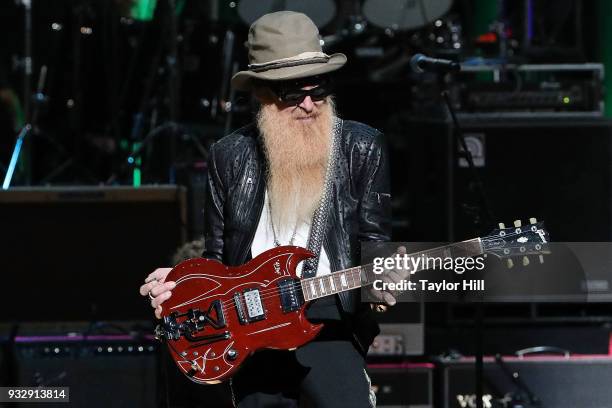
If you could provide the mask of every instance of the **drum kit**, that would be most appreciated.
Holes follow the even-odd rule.
[[[100,3],[89,0],[73,0],[64,4],[65,12],[55,12],[41,25],[39,16],[52,13],[43,1],[31,0],[32,11],[41,6],[33,32],[24,33],[40,44],[57,37],[57,27],[63,27],[64,47],[52,55],[43,50],[41,56],[24,53],[29,59],[24,83],[33,83],[40,66],[48,65],[49,73],[47,105],[55,105],[69,117],[74,119],[66,129],[53,130],[74,135],[58,144],[69,144],[87,134],[114,140],[118,162],[132,158],[131,148],[120,150],[121,141],[127,139],[130,146],[149,139],[145,136],[167,121],[215,124],[218,128],[215,138],[249,119],[252,108],[250,100],[234,93],[229,85],[231,76],[246,64],[245,42],[249,25],[263,14],[283,10],[304,12],[320,27],[324,52],[345,52],[351,61],[342,72],[342,83],[389,82],[408,75],[409,57],[416,52],[438,55],[457,55],[463,48],[462,26],[452,9],[452,0],[205,0],[198,2],[183,0],[108,0]],[[44,35],[42,26],[54,31]],[[87,129],[90,123],[96,123],[97,129]],[[44,180],[53,183],[56,173],[52,171],[53,177]],[[56,126],[68,126],[61,119]],[[52,83],[63,76],[62,84]],[[71,61],[66,72],[66,63],[57,60]],[[62,14],[65,21],[54,21]],[[63,92],[52,94],[52,88]]]
[[[456,51],[461,48],[461,25],[449,14],[453,0],[319,0],[315,1],[303,0],[241,0],[237,5],[237,13],[243,23],[249,25],[263,14],[281,10],[290,10],[305,13],[311,18],[323,34],[323,46],[329,48],[334,47],[338,44],[356,37],[369,38],[366,42],[371,45],[373,36],[382,36],[394,39],[396,43],[409,42],[413,47],[433,51]]]
[[[457,16],[451,13],[452,0],[205,0],[197,10],[185,8],[178,38],[182,51],[183,97],[192,100],[183,104],[185,115],[200,119],[206,117],[223,122],[225,131],[232,129],[235,118],[234,114],[251,111],[250,101],[232,93],[229,84],[230,77],[247,63],[244,45],[248,28],[256,19],[267,13],[284,10],[306,13],[319,28],[322,34],[323,49],[327,52],[343,52],[353,58],[343,75],[343,81],[363,81],[363,73],[367,73],[366,79],[371,81],[396,79],[386,73],[396,73],[398,65],[404,67],[413,53],[420,52],[429,54],[451,56],[463,51],[462,26]],[[186,85],[191,80],[199,83],[195,87]],[[178,9],[182,0],[175,0]]]
[[[249,25],[263,14],[281,10],[288,10],[300,12],[308,15],[321,30],[337,17],[338,8],[341,8],[340,18],[352,18],[359,16],[368,22],[379,28],[396,30],[412,30],[421,28],[431,23],[448,12],[451,6],[452,0],[374,0],[352,1],[339,1],[338,5],[332,0],[241,0],[237,7],[238,14],[245,23]]]
[[[241,0],[235,4],[236,14],[245,28],[262,15],[273,11],[290,10],[305,13],[315,22],[322,34],[322,44],[325,52],[342,52],[348,55],[351,62],[342,72],[342,82],[348,85],[355,83],[363,84],[364,79],[371,83],[407,80],[410,72],[408,65],[411,55],[418,52],[427,54],[452,58],[463,52],[464,44],[462,25],[458,16],[452,12],[452,0],[267,0]]]

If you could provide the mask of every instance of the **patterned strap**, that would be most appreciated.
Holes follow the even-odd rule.
[[[325,227],[327,223],[332,193],[332,181],[334,176],[338,158],[338,153],[342,131],[343,121],[335,116],[332,131],[332,142],[326,170],[323,193],[320,200],[319,205],[313,216],[309,237],[307,245],[307,249],[313,253],[315,257],[305,261],[302,272],[302,278],[314,277],[318,267],[321,249],[325,234]]]

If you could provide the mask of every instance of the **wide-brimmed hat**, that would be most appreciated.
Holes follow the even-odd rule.
[[[303,78],[332,72],[342,67],[346,62],[346,55],[339,53],[328,55],[323,53],[318,30],[316,26],[309,17],[301,13],[289,11],[281,11],[264,15],[254,22],[250,28],[248,38],[249,63],[248,70],[238,72],[232,78],[232,86],[239,90],[250,90],[254,79],[270,81],[280,81]]]

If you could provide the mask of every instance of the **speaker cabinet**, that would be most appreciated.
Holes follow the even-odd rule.
[[[604,242],[612,240],[612,123],[606,119],[590,120],[488,120],[467,120],[461,123],[493,216],[491,225],[480,225],[484,232],[498,222],[505,222],[508,226],[513,220],[534,217],[545,222],[552,240],[559,242]],[[478,200],[475,184],[464,159],[458,157],[456,143],[449,123],[410,117],[398,117],[387,130],[392,169],[394,240],[439,242],[472,238],[476,233],[473,217]]]
[[[158,267],[169,266],[172,254],[185,239],[185,189],[175,186],[136,187],[78,187],[16,188],[0,192],[0,246],[3,250],[3,287],[9,291],[0,298],[0,322],[8,318],[23,321],[64,320],[137,320],[152,317],[150,305],[137,292],[146,275]]]
[[[400,364],[372,364],[368,365],[368,370],[371,380],[371,385],[376,393],[377,401],[376,406],[380,408],[433,408],[433,364],[425,363],[402,363]]]
[[[111,407],[133,408],[138,407],[157,407],[159,402],[157,345],[152,338],[136,339],[128,335],[102,335],[46,336],[20,335],[15,338],[14,348],[16,373],[16,378],[9,383],[13,386],[30,386],[69,387],[70,406],[79,407],[104,408]],[[48,403],[44,406],[64,407],[65,403]]]
[[[609,379],[612,375],[612,358],[608,356],[582,356],[578,357],[532,356],[521,359],[514,357],[505,357],[504,361],[509,370],[507,374],[492,358],[486,358],[483,371],[484,385],[483,399],[487,401],[484,406],[502,406],[500,401],[505,398],[522,398],[523,406],[599,408],[609,407],[612,400],[612,390],[609,386]],[[463,358],[457,361],[442,363],[441,368],[441,386],[440,401],[435,406],[447,408],[456,408],[475,407],[474,359]],[[529,405],[526,395],[517,384],[515,376],[519,378],[539,401],[540,405]]]
[[[478,160],[478,168],[495,222],[511,223],[515,219],[527,220],[530,216],[544,221],[553,242],[604,242],[612,239],[612,127],[609,121],[601,120],[486,122],[467,122],[464,128],[470,147]],[[456,210],[454,218],[457,239],[470,235],[470,220],[461,209],[462,205],[472,202],[473,186],[468,170],[462,161],[455,158],[455,196]]]

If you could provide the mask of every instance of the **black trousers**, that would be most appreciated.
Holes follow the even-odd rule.
[[[330,324],[325,326],[320,335],[312,342],[305,345],[294,351],[263,350],[256,353],[248,359],[231,381],[232,392],[235,405],[241,408],[261,408],[266,407],[283,408],[306,407],[329,408],[336,407],[369,408],[373,406],[370,402],[370,384],[365,369],[365,362],[363,357],[357,350],[349,334],[344,333],[340,327]]]

